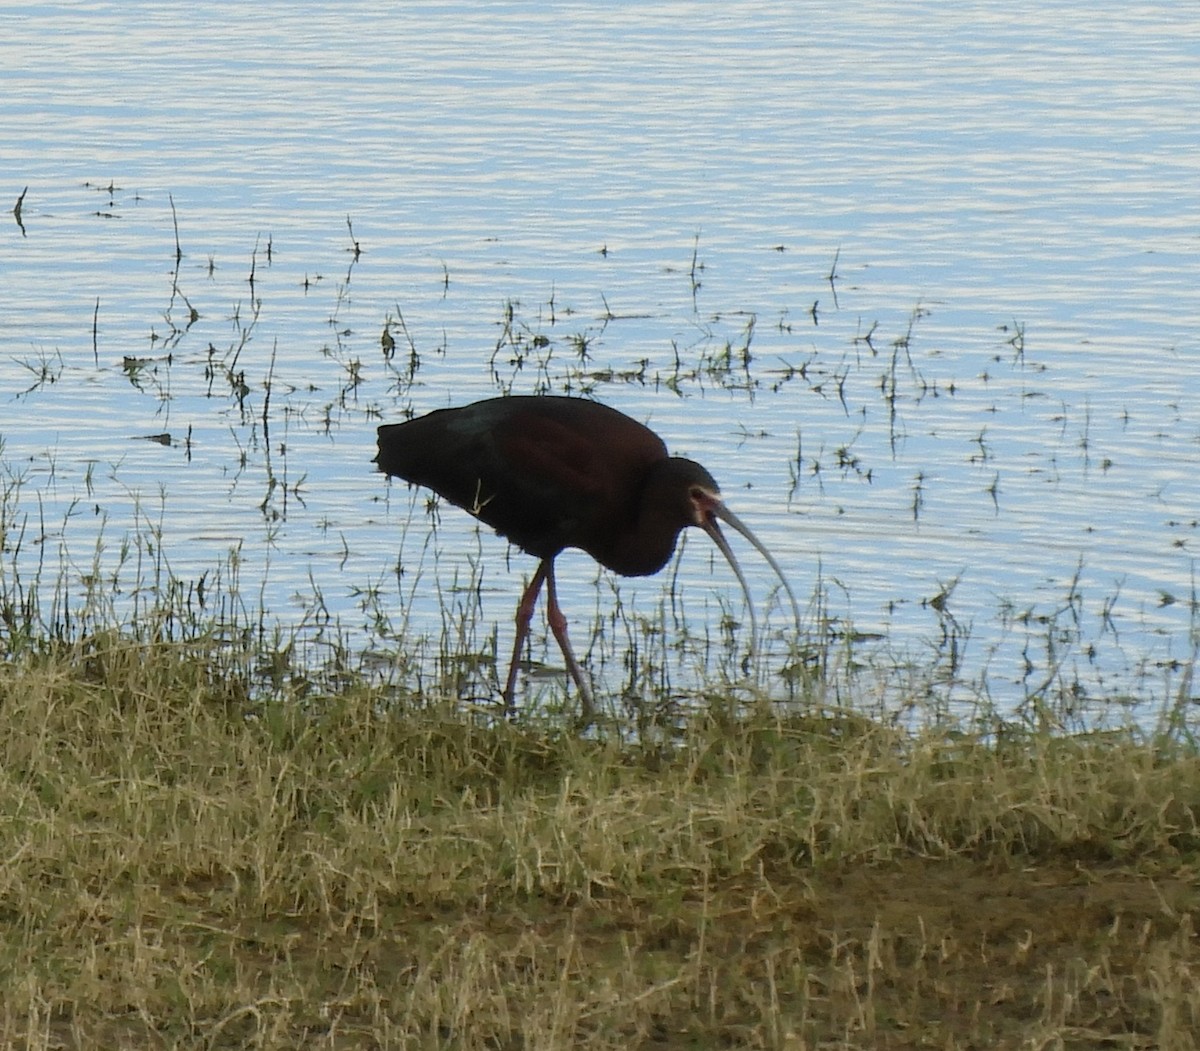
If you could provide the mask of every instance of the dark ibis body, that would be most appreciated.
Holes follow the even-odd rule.
[[[687,526],[698,526],[713,538],[733,569],[750,603],[746,581],[716,520],[721,518],[758,548],[781,579],[799,621],[795,599],[776,561],[745,525],[724,506],[717,484],[705,468],[691,460],[670,456],[663,441],[650,429],[612,408],[585,399],[550,396],[512,396],[436,411],[409,421],[379,427],[376,463],[384,473],[430,488],[542,561],[518,605],[514,650],[503,696],[511,712],[520,654],[543,582],[548,592],[547,619],[581,695],[585,723],[593,718],[591,691],[571,650],[565,619],[558,605],[553,570],[553,559],[566,547],[580,548],[608,568],[627,577],[658,573],[673,555],[679,533]]]

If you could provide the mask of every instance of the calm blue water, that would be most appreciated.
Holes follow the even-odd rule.
[[[153,533],[174,574],[192,580],[235,554],[244,601],[313,634],[335,618],[350,649],[385,655],[396,632],[431,661],[448,639],[466,651],[508,646],[512,606],[532,562],[448,507],[432,533],[423,497],[384,483],[370,465],[377,423],[509,390],[590,393],[650,423],[675,451],[701,460],[835,628],[888,655],[868,674],[837,668],[834,699],[892,710],[927,697],[1016,708],[1042,688],[1100,702],[1139,697],[1145,712],[1194,694],[1200,438],[1200,26],[1182,4],[864,4],[785,3],[416,5],[37,5],[10,9],[0,50],[0,454],[14,501],[4,579],[65,576],[74,588],[98,567],[130,597],[144,568],[122,553],[122,538]],[[576,554],[558,564],[574,635],[610,697],[647,661],[681,687],[738,672],[722,649],[724,614],[745,621],[733,577],[698,535],[663,578],[615,582]],[[794,635],[776,604],[757,682],[776,695]],[[766,606],[773,578],[746,553],[755,600]],[[379,349],[385,324],[398,346],[390,364]],[[6,214],[26,186],[21,228]]]

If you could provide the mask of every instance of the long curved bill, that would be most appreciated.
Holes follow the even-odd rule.
[[[762,555],[779,579],[791,605],[796,626],[800,631],[800,617],[798,604],[790,585],[777,561],[765,546],[742,521],[719,500],[711,499],[707,504],[707,513],[701,526],[719,548],[735,574],[744,593],[750,618],[751,632],[751,653],[757,653],[757,622],[748,584],[729,544],[715,519],[719,518],[740,534]]]

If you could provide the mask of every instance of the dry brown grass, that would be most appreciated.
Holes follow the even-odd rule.
[[[203,643],[136,643],[116,632],[12,655],[0,668],[0,917],[0,1046],[18,1048],[1080,1048],[1195,1048],[1200,1032],[1200,949],[1196,937],[1200,761],[1192,747],[1129,733],[1092,738],[1021,737],[998,744],[942,729],[910,734],[853,717],[697,717],[672,747],[581,739],[542,728],[484,724],[455,705],[411,704],[359,684],[333,695],[249,707],[243,677]]]

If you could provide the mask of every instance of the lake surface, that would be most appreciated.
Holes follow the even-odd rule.
[[[830,700],[897,713],[910,704],[985,705],[1027,714],[1038,697],[1092,722],[1194,710],[1200,492],[1200,24],[1186,5],[1085,4],[689,3],[235,5],[31,5],[10,11],[0,49],[0,457],[7,496],[2,584],[82,595],[95,577],[125,609],[162,575],[220,582],[269,619],[384,666],[397,647],[414,652],[413,681],[432,682],[441,651],[506,654],[516,596],[534,564],[449,505],[430,518],[424,494],[386,483],[370,464],[378,423],[503,392],[592,395],[649,423],[673,449],[708,465],[734,508],[775,552],[805,602],[805,638],[830,644]],[[604,699],[666,681],[680,691],[739,676],[746,615],[733,576],[698,533],[661,577],[619,582],[576,553],[558,560],[562,599]],[[768,636],[753,681],[786,698],[797,638],[760,558],[742,557]]]

